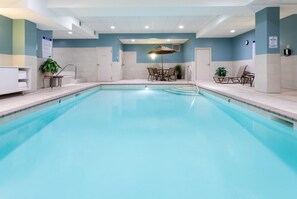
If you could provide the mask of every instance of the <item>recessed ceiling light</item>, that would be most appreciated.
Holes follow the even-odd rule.
[[[133,42],[135,42],[135,39],[130,40]]]
[[[235,31],[234,29],[229,31],[232,33],[236,32]]]
[[[70,32],[69,30],[68,34],[72,34],[71,30]]]
[[[180,24],[179,29],[183,29],[184,27],[185,26],[181,25]]]
[[[168,42],[172,40],[168,39],[167,39]]]
[[[115,26],[110,26],[111,29],[115,29]]]
[[[145,29],[149,29],[149,26],[145,26]]]

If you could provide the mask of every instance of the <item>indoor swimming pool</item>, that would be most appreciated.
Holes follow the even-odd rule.
[[[297,130],[266,118],[210,95],[180,95],[167,92],[162,89],[110,89],[96,88],[24,117],[0,125],[0,199],[170,199],[286,199],[297,198]]]

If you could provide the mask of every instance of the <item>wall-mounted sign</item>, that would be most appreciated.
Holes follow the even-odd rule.
[[[278,37],[276,36],[269,36],[269,48],[278,48]]]
[[[256,45],[255,41],[253,41],[252,46],[252,58],[254,59],[256,55]]]
[[[42,39],[42,58],[49,58],[47,57],[52,56],[52,49],[53,43],[51,38],[43,36]]]

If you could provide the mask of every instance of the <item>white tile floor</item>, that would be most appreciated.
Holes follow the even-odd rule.
[[[243,86],[239,84],[217,84],[213,82],[196,82],[197,85],[203,88],[217,92],[240,100],[263,108],[280,114],[293,119],[297,120],[297,90],[287,90],[283,89],[281,94],[269,94],[261,93],[254,91],[254,88],[247,85]],[[38,104],[83,90],[89,88],[99,85],[99,83],[82,83],[60,87],[56,87],[53,89],[48,88],[39,90],[35,92],[23,95],[0,96],[0,117]],[[184,80],[174,81],[170,82],[150,81],[139,79],[135,80],[123,80],[116,82],[105,82],[100,84],[187,84],[188,82]]]

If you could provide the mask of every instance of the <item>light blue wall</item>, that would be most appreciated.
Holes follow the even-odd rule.
[[[281,55],[283,55],[283,50],[288,46],[286,45],[290,45],[290,47],[292,55],[297,55],[297,14],[295,14],[281,20],[280,27],[281,28],[280,37],[281,41],[280,42],[280,47]]]
[[[80,48],[89,47],[106,47],[111,46],[113,50],[113,60],[114,62],[118,61],[119,54],[119,49],[123,49],[123,47],[119,40],[120,39],[147,39],[151,38],[168,39],[182,39],[194,37],[192,36],[196,34],[190,33],[179,33],[175,34],[165,33],[157,33],[155,34],[99,34],[99,39],[79,39],[75,40],[71,39],[70,40],[64,39],[55,39],[54,42],[54,47],[57,48],[63,48],[82,47]]]
[[[188,40],[186,43],[183,44],[183,58],[184,62],[189,62],[194,61],[194,52],[193,43],[193,39]]]
[[[8,18],[1,15],[0,16],[0,54],[12,54],[12,20]]]
[[[200,48],[205,47],[212,48],[212,61],[235,61],[252,59],[252,43],[255,39],[255,30],[247,32],[233,38],[206,38],[196,39],[194,33],[182,34],[100,34],[98,39],[86,39],[66,40],[54,39],[54,48],[65,47],[82,47],[80,48],[89,47],[112,47],[114,52],[113,55],[113,61],[117,61],[119,48],[125,51],[136,51],[138,56],[136,60],[140,63],[146,62],[149,63],[153,62],[146,53],[155,46],[147,47],[139,45],[124,45],[120,43],[119,39],[129,39],[152,38],[185,38],[189,39],[185,44],[181,45],[182,51],[179,53],[173,54],[168,56],[168,60],[166,60],[167,56],[164,56],[164,61],[181,63],[184,62],[194,61],[195,57],[195,48]],[[297,53],[296,49],[294,52],[293,45],[297,46],[297,35],[297,29],[295,24],[297,16],[295,15],[292,17],[287,17],[281,21],[281,49],[283,49],[288,40],[294,53]],[[244,45],[245,40],[249,40],[249,46]],[[267,31],[262,32],[260,27],[260,34],[266,34]],[[158,58],[154,61],[159,62]]]
[[[194,40],[193,44],[194,48],[211,48],[212,61],[233,61],[232,50],[232,39],[230,38],[202,38]]]
[[[279,37],[280,33],[279,32],[280,26],[280,22],[279,7],[270,7],[262,10],[256,13],[256,29],[255,33],[256,43],[256,53],[257,55],[266,54],[277,54],[280,52],[279,43],[280,38]],[[269,36],[277,36],[278,38],[278,48],[269,48],[268,40]]]
[[[37,44],[37,31],[36,24],[32,22],[25,20],[25,55],[27,55],[36,56],[37,52],[37,48],[36,50]]]
[[[51,31],[45,31],[37,29],[37,39],[36,37],[37,45],[37,57],[41,58],[42,56],[42,37],[44,37],[44,36],[48,38],[51,38],[52,40],[53,36],[53,32]]]
[[[155,60],[152,59],[149,54],[146,54],[150,51],[155,48],[159,46],[160,45],[154,44],[125,44],[123,49],[125,52],[129,51],[133,51],[137,52],[137,63],[160,63],[161,61],[161,55],[157,55]],[[183,48],[181,44],[180,48],[181,46],[180,52],[175,52],[177,53],[163,55],[163,59],[164,63],[183,63]],[[172,45],[163,45],[171,48],[172,48]]]
[[[20,19],[15,19],[17,20],[13,20],[13,54],[16,55],[27,55],[36,56],[36,49],[37,41],[36,43],[37,33],[36,24],[26,20]]]
[[[100,34],[98,39],[74,40],[66,40],[64,39],[60,40],[58,39],[54,40],[54,48],[81,47],[104,47],[111,46],[113,49],[113,61],[117,61],[119,49],[125,49],[120,43],[118,39],[147,39],[151,38],[168,39],[188,39],[190,40],[180,47],[184,49],[179,55],[178,53],[170,55],[167,57],[172,59],[171,60],[187,62],[194,61],[195,48],[203,47],[207,47],[212,48],[212,61],[232,61],[232,41],[230,38],[212,39],[196,39],[194,33],[163,33],[165,34],[159,33],[161,34]],[[134,49],[137,53],[139,57],[136,59],[141,62],[146,61],[150,61],[152,60],[147,60],[146,55],[144,52],[145,47],[139,48],[139,52],[135,45]],[[130,45],[129,50],[133,49]],[[175,59],[171,57],[176,57]],[[128,50],[127,46],[126,50]]]
[[[233,49],[232,48],[233,56],[233,61],[245,60],[252,59],[252,45],[254,40],[255,42],[255,30],[250,30],[252,31],[247,32],[235,37],[232,39],[232,43]],[[245,46],[245,41],[248,40],[250,44],[246,45]]]

